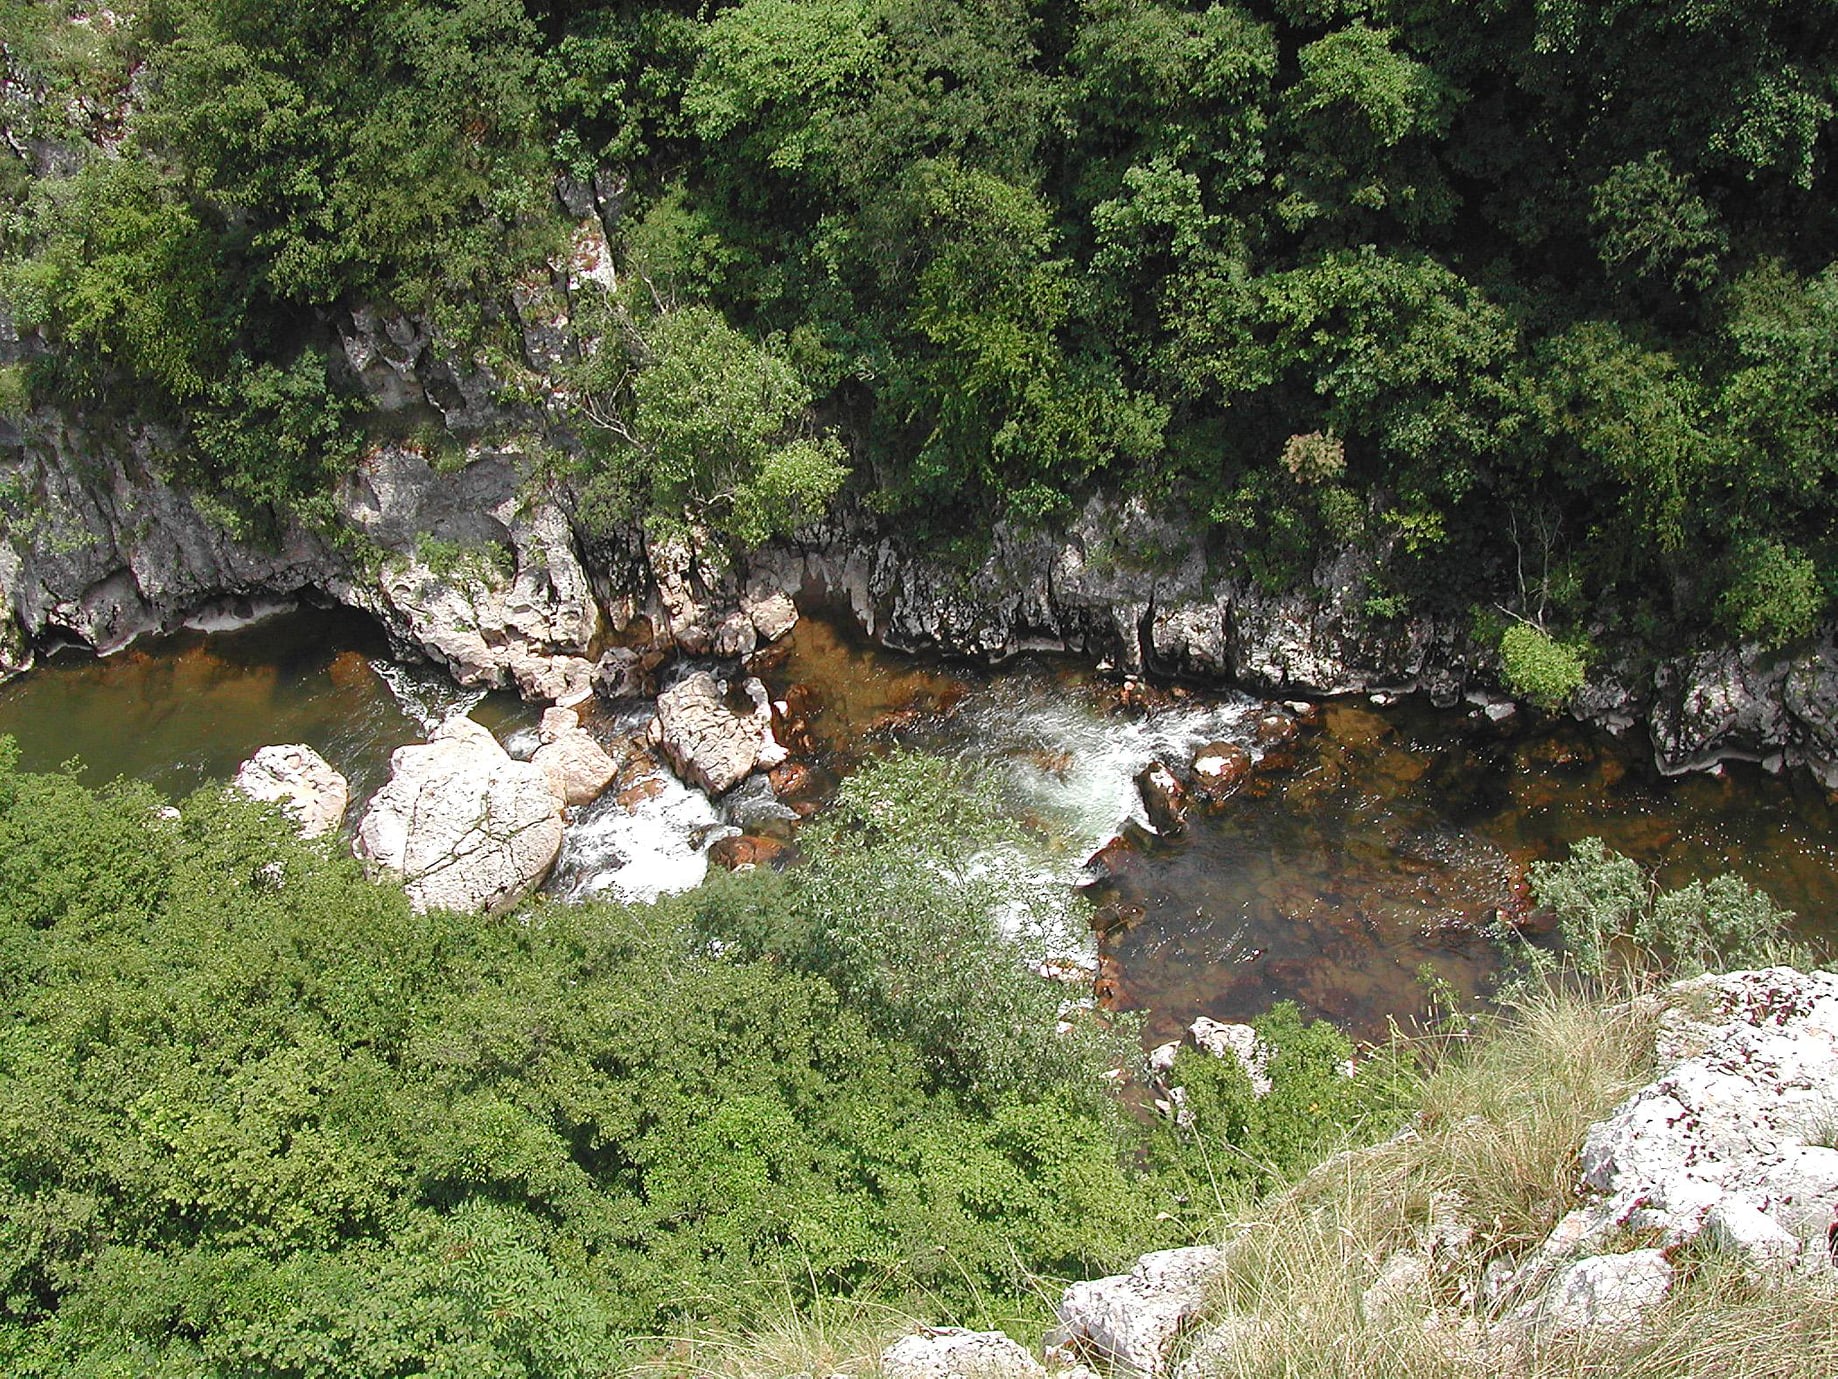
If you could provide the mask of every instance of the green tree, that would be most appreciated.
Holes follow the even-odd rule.
[[[639,516],[663,529],[677,529],[685,522],[706,523],[750,548],[820,515],[847,475],[841,444],[834,437],[816,434],[808,416],[813,394],[779,351],[753,343],[709,307],[690,305],[666,310],[632,331],[633,362],[623,378],[608,377],[625,362],[611,341],[587,366],[589,414],[612,440],[591,483],[597,485],[603,514]]]

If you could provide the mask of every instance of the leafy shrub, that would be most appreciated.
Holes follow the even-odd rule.
[[[1587,671],[1584,656],[1576,646],[1560,642],[1534,624],[1515,621],[1506,627],[1499,638],[1505,679],[1514,692],[1547,710],[1558,710],[1582,685]]]
[[[608,1372],[615,1344],[699,1319],[743,1325],[755,1311],[831,1293],[975,1314],[984,1297],[1013,1295],[1026,1274],[1107,1272],[1158,1241],[1168,1191],[1127,1156],[1132,1134],[1112,1101],[1092,1094],[1091,1063],[1050,1059],[1052,989],[1008,960],[1015,984],[976,991],[935,969],[903,993],[885,965],[914,959],[914,948],[837,962],[847,990],[787,963],[716,954],[687,922],[704,897],[651,908],[538,906],[502,919],[411,912],[399,888],[369,884],[341,848],[301,842],[275,811],[204,790],[169,818],[140,786],[92,793],[70,776],[23,776],[0,738],[0,1364],[11,1373],[119,1372],[584,1375]],[[726,901],[768,934],[809,928],[784,887],[729,885]],[[950,992],[966,1001],[967,1062],[951,1062],[934,1005]],[[913,880],[878,894],[893,903],[918,895]],[[1041,998],[1008,1010],[1024,977]],[[876,933],[859,913],[837,935]],[[1001,1076],[978,1070],[1019,1048]]]
[[[1185,1120],[1167,1119],[1156,1129],[1152,1153],[1160,1170],[1187,1184],[1183,1199],[1195,1219],[1204,1220],[1217,1210],[1284,1184],[1334,1150],[1393,1130],[1411,1093],[1409,1066],[1385,1054],[1354,1067],[1352,1044],[1329,1023],[1305,1021],[1296,1005],[1284,1001],[1251,1023],[1266,1054],[1265,1073],[1272,1085],[1259,1097],[1240,1062],[1185,1049],[1178,1056],[1167,1082],[1183,1088]]]
[[[1826,601],[1815,563],[1802,553],[1771,540],[1754,540],[1738,545],[1732,553],[1730,580],[1718,603],[1718,618],[1727,629],[1742,637],[1775,647],[1809,634]]]
[[[1731,874],[1663,892],[1633,860],[1609,850],[1599,837],[1574,843],[1567,861],[1533,863],[1529,873],[1537,902],[1555,913],[1567,957],[1582,973],[1601,976],[1616,957],[1641,957],[1668,972],[1690,974],[1716,968],[1766,965],[1776,961],[1805,962],[1808,955],[1789,940],[1793,914],[1776,906],[1769,897]]]
[[[1070,1036],[1054,1033],[1067,990],[1030,972],[997,920],[1031,889],[1006,879],[1001,855],[1022,843],[1017,831],[973,798],[960,774],[947,763],[913,754],[900,754],[869,765],[846,781],[832,805],[800,837],[810,864],[785,880],[783,895],[765,916],[729,892],[713,891],[698,921],[712,937],[827,979],[884,1034],[912,1042],[940,1082],[984,1104],[1030,1088],[1059,1085],[1086,1099],[1100,1097],[1100,1074],[1130,1061],[1134,1049],[1124,1030],[1108,1033],[1091,1021],[1077,1021]]]

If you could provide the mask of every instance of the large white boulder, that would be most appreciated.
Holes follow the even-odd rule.
[[[617,764],[592,735],[580,725],[579,715],[573,709],[553,707],[544,712],[539,731],[541,744],[530,760],[544,772],[557,796],[570,806],[584,805],[599,797],[617,775]]]
[[[233,783],[238,791],[256,801],[278,804],[297,824],[302,837],[313,838],[335,831],[343,821],[348,806],[349,790],[345,777],[329,765],[313,748],[302,743],[264,746],[240,767]]]
[[[1594,1327],[1623,1332],[1638,1326],[1645,1312],[1663,1302],[1671,1287],[1675,1271],[1660,1249],[1644,1249],[1622,1253],[1597,1256],[1576,1262],[1564,1269],[1525,1319],[1541,1332],[1563,1334]]]
[[[659,745],[681,778],[712,795],[722,795],[758,768],[776,765],[786,756],[771,732],[771,705],[768,693],[757,678],[744,681],[737,696],[730,694],[729,682],[699,671],[676,683],[657,698]]]
[[[1617,1223],[1633,1230],[1657,1232],[1661,1245],[1691,1240],[1714,1227],[1710,1238],[1759,1267],[1776,1267],[1790,1251],[1780,1234],[1797,1238],[1808,1258],[1828,1258],[1826,1234],[1838,1205],[1838,1151],[1829,1146],[1838,1117],[1838,975],[1775,968],[1701,978],[1673,987],[1657,1040],[1657,1076],[1588,1132],[1582,1155],[1582,1188],[1601,1194],[1602,1207]]]
[[[1067,1288],[1056,1310],[1058,1325],[1045,1337],[1049,1352],[1103,1360],[1120,1379],[1154,1379],[1165,1371],[1174,1341],[1203,1308],[1208,1281],[1220,1265],[1222,1253],[1217,1247],[1201,1246],[1143,1254],[1130,1274],[1077,1283]]]
[[[975,1332],[959,1328],[927,1328],[894,1342],[881,1356],[880,1371],[883,1379],[1045,1379],[1046,1370],[1026,1349],[1002,1332]]]
[[[465,717],[455,717],[436,729],[426,744],[399,748],[391,757],[392,778],[372,800],[359,827],[355,850],[374,870],[399,876],[415,908],[502,913],[536,888],[547,875],[560,850],[563,834],[562,805],[541,766],[512,759],[485,727]]]

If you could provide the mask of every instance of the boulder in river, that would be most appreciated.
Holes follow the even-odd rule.
[[[1156,761],[1138,773],[1135,779],[1150,824],[1164,837],[1175,837],[1185,829],[1188,809],[1188,791],[1164,764]]]
[[[730,693],[729,683],[706,672],[696,672],[677,683],[658,697],[658,744],[681,778],[715,796],[727,792],[759,767],[769,769],[785,760],[785,754],[771,733],[771,699],[758,679],[747,678],[736,695]]]
[[[1252,773],[1254,762],[1249,752],[1237,744],[1220,741],[1204,746],[1195,756],[1192,767],[1195,794],[1204,801],[1211,803],[1221,802],[1237,791]]]
[[[262,747],[240,767],[233,783],[240,792],[253,800],[278,804],[295,821],[303,838],[319,837],[336,830],[344,820],[350,794],[346,778],[329,765],[313,748],[304,744],[285,744]]]
[[[573,709],[553,707],[545,711],[539,728],[541,743],[531,759],[547,776],[555,793],[568,806],[584,805],[599,797],[612,782],[617,773],[617,764],[592,735],[580,725],[579,715]]]
[[[391,757],[392,778],[372,800],[359,827],[355,850],[373,869],[400,877],[415,908],[503,913],[541,884],[556,860],[563,839],[562,804],[541,766],[512,759],[486,727],[460,716],[437,727],[427,743],[400,748]]]

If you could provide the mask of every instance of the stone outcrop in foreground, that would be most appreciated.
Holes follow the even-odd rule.
[[[497,914],[508,910],[542,883],[556,860],[563,840],[562,801],[541,766],[512,759],[486,728],[469,719],[457,716],[436,729],[426,744],[399,748],[391,757],[391,779],[373,799],[359,827],[355,851],[373,870],[398,876],[417,910],[446,909]]]
[[[1671,1247],[1704,1237],[1761,1271],[1798,1266],[1829,1269],[1834,1265],[1828,1239],[1838,1195],[1838,974],[1776,968],[1700,978],[1677,986],[1661,1019],[1656,1051],[1659,1076],[1589,1131],[1583,1150],[1581,1187],[1591,1199],[1559,1226],[1574,1253],[1613,1230],[1653,1234],[1659,1246]]]

